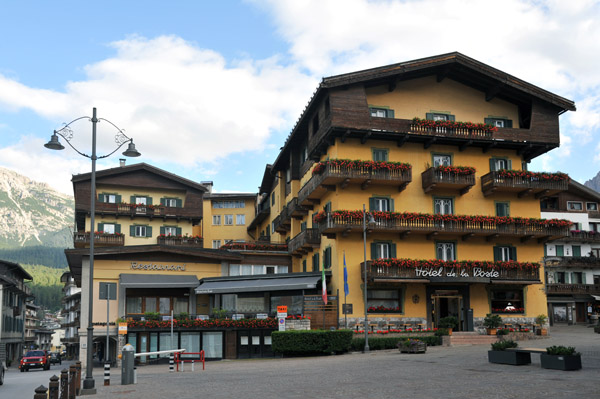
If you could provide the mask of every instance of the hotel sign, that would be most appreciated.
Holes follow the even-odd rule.
[[[186,264],[177,265],[175,264],[169,264],[145,263],[131,262],[131,270],[158,271],[186,271]]]
[[[481,278],[496,278],[500,277],[500,272],[494,269],[486,270],[480,268],[474,267],[471,271],[464,269],[457,270],[453,268],[448,268],[440,267],[438,268],[416,268],[415,271],[416,277],[441,277],[439,278],[448,277],[463,277],[470,278],[468,277]]]

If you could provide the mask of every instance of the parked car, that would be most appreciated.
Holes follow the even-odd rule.
[[[3,361],[0,361],[0,385],[3,385],[4,381],[5,369],[6,369],[5,365]]]
[[[50,355],[50,364],[57,364],[61,365],[62,363],[62,358],[60,353],[55,352],[51,352]]]
[[[42,368],[45,370],[50,370],[50,361],[47,350],[33,350],[27,352],[20,360],[19,368],[21,372],[28,371],[33,368]]]

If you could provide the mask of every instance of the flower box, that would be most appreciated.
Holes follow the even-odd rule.
[[[582,368],[581,359],[581,354],[571,355],[551,355],[541,353],[541,367],[547,369],[553,369],[567,371],[578,370]]]
[[[399,344],[399,349],[401,353],[425,353],[427,348],[427,346],[425,342],[410,339],[404,343]]]
[[[490,350],[488,353],[488,359],[490,363],[504,364],[513,365],[525,365],[531,363],[531,358],[530,353],[521,352],[513,351],[499,351]]]

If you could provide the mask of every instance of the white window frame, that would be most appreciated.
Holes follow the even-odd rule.
[[[177,207],[177,199],[173,198],[165,198],[164,201],[166,207]]]
[[[456,260],[456,244],[452,242],[437,242],[436,245],[436,255],[437,259],[447,261],[451,261]]]
[[[177,227],[169,226],[164,226],[165,236],[176,236],[177,234]]]
[[[236,225],[245,225],[245,214],[237,214],[236,217]]]
[[[375,211],[387,212],[391,211],[390,206],[390,200],[389,198],[381,197],[377,197],[373,198],[375,209],[372,210]]]
[[[432,117],[433,119],[433,121],[446,121],[449,119],[447,114],[443,114],[433,113]]]
[[[115,194],[105,194],[104,197],[106,203],[116,203],[116,199],[117,195]]]
[[[437,214],[445,215],[454,214],[454,202],[452,198],[434,198],[434,213]]]
[[[212,248],[215,249],[219,249],[221,246],[221,240],[212,240]]]
[[[447,154],[434,154],[433,157],[433,165],[434,167],[443,166],[451,166],[452,164],[452,156]]]
[[[116,226],[114,223],[104,223],[103,226],[103,233],[108,234],[115,234],[115,230]]]
[[[223,225],[227,225],[228,226],[233,225],[233,214],[225,214],[223,220]]]
[[[505,121],[500,119],[500,120],[497,119],[494,121],[495,127],[502,128],[506,127],[505,126]]]
[[[501,170],[508,170],[508,160],[504,158],[494,158],[495,168],[496,171]]]
[[[212,218],[212,225],[221,225],[221,215],[213,215]]]
[[[134,237],[147,237],[147,226],[143,225],[135,225],[134,228]]]
[[[500,256],[500,260],[505,262],[513,260],[515,260],[516,259],[511,259],[511,247],[505,246],[500,246],[502,247],[497,247],[499,248]]]
[[[386,259],[390,258],[391,254],[390,243],[386,242],[376,242],[375,245],[376,251],[376,255],[377,259]]]
[[[569,210],[578,211],[582,211],[583,209],[583,203],[580,201],[567,201],[567,209]],[[580,207],[578,210],[575,206],[577,203]]]
[[[387,118],[387,116],[388,114],[386,109],[382,108],[379,108],[374,107],[370,108],[370,116],[373,117]]]

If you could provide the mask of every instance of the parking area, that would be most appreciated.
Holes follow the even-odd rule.
[[[525,366],[490,364],[487,358],[488,345],[473,345],[449,347],[430,347],[425,354],[402,354],[395,350],[354,353],[337,356],[298,358],[229,360],[207,363],[205,372],[198,366],[193,373],[188,366],[185,373],[169,373],[168,365],[138,367],[138,384],[120,386],[120,370],[114,369],[111,387],[102,387],[102,373],[95,370],[99,398],[196,398],[206,395],[212,398],[363,398],[386,397],[435,398],[551,398],[598,397],[598,376],[600,372],[600,335],[585,326],[560,326],[550,329],[550,338],[524,342],[522,346],[543,348],[553,345],[575,346],[582,354],[583,370],[569,372],[541,369],[539,356],[532,356],[532,364]]]

